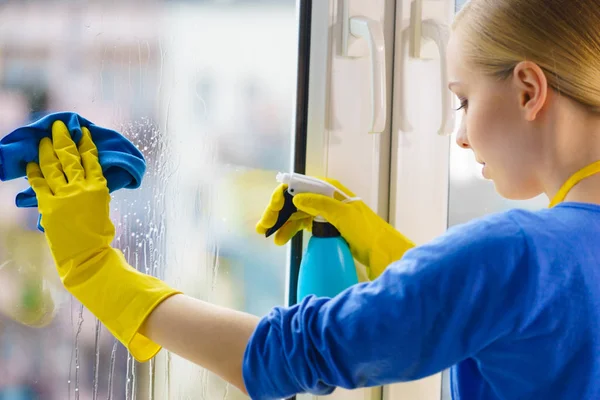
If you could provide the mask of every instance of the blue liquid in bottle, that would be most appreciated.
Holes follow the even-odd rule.
[[[297,294],[299,303],[305,297],[312,294],[318,297],[333,297],[353,285],[358,283],[358,279],[354,260],[347,243],[341,236],[338,230],[332,225],[326,222],[313,221],[312,236],[311,237],[301,263],[299,272]]]

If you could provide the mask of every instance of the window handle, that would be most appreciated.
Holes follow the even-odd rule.
[[[387,113],[386,59],[385,54],[385,43],[383,29],[383,24],[379,21],[362,16],[354,16],[350,17],[349,0],[346,0],[344,8],[343,27],[343,36],[342,51],[343,55],[349,57],[361,57],[365,56],[364,52],[359,52],[351,50],[352,39],[362,39],[367,43],[369,50],[369,56],[371,60],[370,76],[371,82],[371,116],[369,126],[369,133],[380,133],[384,131],[386,123]]]

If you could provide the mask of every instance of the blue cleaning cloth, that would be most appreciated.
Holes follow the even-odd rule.
[[[30,124],[15,130],[0,140],[0,180],[5,181],[25,177],[27,163],[33,161],[39,162],[38,154],[39,143],[43,137],[51,137],[51,128],[53,123],[58,120],[64,121],[74,140],[77,144],[82,136],[82,127],[88,128],[94,142],[98,149],[99,159],[110,192],[124,188],[134,189],[140,186],[146,170],[146,162],[142,153],[126,138],[116,131],[98,126],[77,114],[72,112],[57,112],[46,116]],[[34,190],[30,187],[16,195],[16,207],[34,207],[38,205]],[[42,229],[38,222],[38,229]]]

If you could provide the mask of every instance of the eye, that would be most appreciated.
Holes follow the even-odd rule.
[[[458,111],[464,109],[466,113],[466,111],[468,107],[468,100],[466,99],[459,99],[461,103],[460,107],[455,110]]]

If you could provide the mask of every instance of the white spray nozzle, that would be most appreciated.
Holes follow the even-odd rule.
[[[337,188],[326,181],[296,173],[277,173],[277,181],[288,185],[288,192],[292,195],[303,193],[311,193],[324,195],[333,198],[335,192],[339,192],[347,198],[348,196]]]
[[[289,185],[289,183],[291,180],[291,178],[292,174],[288,173],[286,173],[278,172],[276,178],[277,182],[287,184]]]
[[[361,200],[357,197],[352,197],[335,186],[325,181],[312,177],[297,173],[285,173],[279,172],[276,177],[277,181],[288,186],[287,192],[293,196],[294,195],[302,193],[311,193],[324,195],[333,198],[336,192],[345,199],[341,201],[345,203]]]

